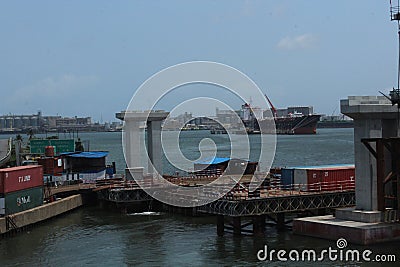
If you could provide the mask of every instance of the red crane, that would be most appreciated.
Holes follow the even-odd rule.
[[[272,113],[273,111],[273,116],[276,117],[277,117],[277,110],[272,103],[266,94],[264,94],[268,102],[271,107]]]

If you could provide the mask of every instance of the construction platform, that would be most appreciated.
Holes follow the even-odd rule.
[[[189,208],[195,210],[194,213],[216,215],[217,221],[217,234],[221,236],[227,230],[232,230],[234,234],[240,234],[248,232],[247,227],[253,224],[253,229],[249,233],[256,234],[265,234],[266,218],[275,220],[278,228],[283,228],[286,223],[285,218],[285,214],[292,213],[311,212],[318,213],[318,211],[343,207],[351,207],[355,205],[355,194],[354,189],[350,190],[308,192],[297,190],[284,190],[274,187],[258,188],[256,192],[249,192],[245,190],[234,192],[230,192],[221,198],[206,205]],[[155,199],[147,194],[143,189],[133,182],[121,184],[105,185],[93,190],[97,191],[98,198],[107,202],[113,203],[120,207],[132,204],[144,204],[149,203]],[[176,193],[171,193],[170,197],[173,198],[185,199],[204,198],[210,197],[210,192],[204,192],[203,194],[195,196],[184,195],[182,192],[176,191]],[[242,219],[252,221],[241,224]],[[185,184],[191,184],[195,181],[189,181]]]
[[[297,234],[321,238],[322,237],[332,240],[337,240],[340,238],[345,238],[348,242],[362,245],[366,245],[396,240],[400,240],[400,225],[397,221],[392,223],[386,222],[365,222],[339,219],[331,215],[326,216],[320,216],[304,218],[299,218],[293,221],[293,232]]]

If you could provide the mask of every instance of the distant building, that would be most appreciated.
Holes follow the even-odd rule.
[[[36,114],[30,115],[18,115],[14,114],[4,115],[0,116],[0,130],[7,131],[17,129],[21,130],[26,129],[30,129],[34,128],[35,129],[41,127],[43,124],[43,118],[40,111]]]
[[[192,113],[185,112],[185,113],[178,116],[174,118],[174,119],[178,121],[179,123],[184,124],[193,119]]]
[[[46,116],[42,116],[42,113],[40,111],[36,114],[28,115],[20,115],[12,114],[4,115],[0,116],[0,132],[26,132],[32,130],[36,132],[58,131],[69,130],[92,130],[99,131],[105,129],[105,125],[93,124],[91,117],[78,117]],[[116,129],[118,125],[114,125],[114,129]]]
[[[240,116],[239,111],[225,110],[221,110],[218,108],[216,108],[216,119],[222,124],[226,124],[233,125],[239,123],[240,123]]]
[[[65,117],[57,118],[56,121],[56,126],[59,127],[65,127],[76,126],[74,127],[81,126],[89,126],[92,124],[91,117],[88,117],[80,118],[76,116],[71,118],[69,117]]]

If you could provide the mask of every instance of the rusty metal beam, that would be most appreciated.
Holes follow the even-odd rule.
[[[391,138],[377,138],[361,139],[362,142],[370,152],[376,159],[377,173],[377,189],[378,211],[384,211],[388,208],[399,210],[400,206],[400,196],[399,198],[400,190],[400,137],[393,137]],[[385,185],[391,181],[393,182],[392,187],[393,193],[389,196],[385,196]],[[391,163],[391,168],[390,172],[386,175],[386,171],[385,161],[390,159]],[[393,200],[391,205],[387,207],[386,204],[385,199],[389,199]],[[391,156],[390,158],[385,158],[385,149],[390,152]],[[372,149],[371,143],[375,143],[376,150]],[[399,214],[397,211],[397,219],[399,219]]]
[[[385,192],[384,188],[385,188],[384,184],[385,174],[385,168],[384,147],[384,143],[382,139],[378,139],[377,141],[376,139],[376,150],[377,172],[377,200],[378,210],[381,211],[385,211]]]
[[[374,140],[370,139],[361,139],[361,141],[369,151],[376,159],[377,157],[377,152],[371,147],[370,142],[376,142],[375,138]]]
[[[383,182],[385,184],[387,184],[391,179],[392,181],[392,179],[395,175],[392,171],[390,172],[389,173],[385,178]]]

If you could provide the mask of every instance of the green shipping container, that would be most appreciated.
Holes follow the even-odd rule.
[[[43,187],[36,187],[5,194],[4,197],[5,214],[8,215],[34,208],[43,204]]]

